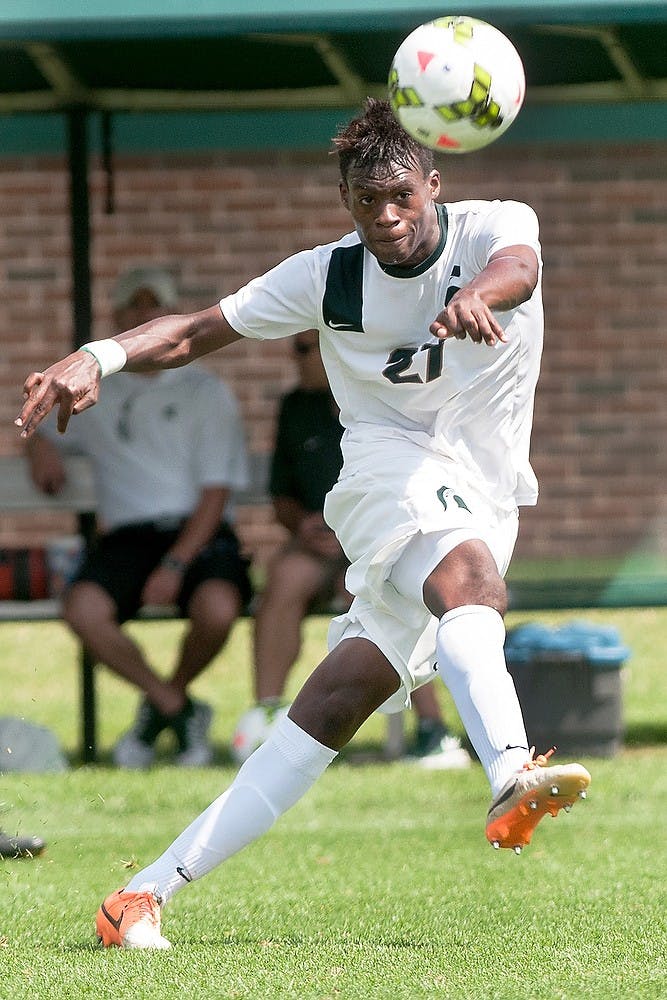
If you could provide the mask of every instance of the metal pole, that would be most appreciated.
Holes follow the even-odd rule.
[[[68,111],[71,245],[73,322],[73,348],[78,347],[91,339],[91,316],[90,233],[89,208],[87,111],[81,107]]]
[[[92,323],[90,253],[90,225],[89,204],[87,111],[81,107],[68,111],[68,138],[70,194],[71,260],[73,324],[73,350],[90,340]],[[95,662],[82,645],[80,662],[81,680],[81,756],[84,763],[93,763],[96,758],[96,715]],[[91,532],[91,525],[82,521],[79,529],[88,542]]]

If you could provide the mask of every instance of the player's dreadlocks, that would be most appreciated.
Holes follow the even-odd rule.
[[[391,165],[399,165],[408,169],[420,168],[426,177],[434,167],[432,152],[414,140],[400,125],[394,116],[388,102],[370,97],[365,102],[364,114],[354,119],[340,129],[332,141],[335,148],[333,152],[338,154],[341,176],[346,181],[349,169],[353,166],[362,169],[371,176],[381,174]]]

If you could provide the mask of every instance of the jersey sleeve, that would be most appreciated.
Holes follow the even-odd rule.
[[[504,248],[515,245],[525,245],[534,249],[541,263],[541,250],[539,238],[539,223],[535,211],[527,204],[515,201],[499,201],[493,203],[491,210],[487,213],[478,217],[478,230],[476,234],[475,246],[479,256],[478,263],[481,269],[485,266],[491,256]]]
[[[254,279],[235,293],[220,300],[221,311],[234,330],[243,336],[254,339],[279,339],[319,325],[321,290],[320,269],[316,252],[312,250],[298,253],[286,259],[265,274]]]

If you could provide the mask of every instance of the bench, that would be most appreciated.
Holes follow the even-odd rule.
[[[596,607],[635,607],[667,605],[667,577],[646,575],[615,579],[510,579],[508,585],[511,611],[567,609],[584,609]],[[46,496],[35,488],[30,478],[26,460],[20,455],[0,456],[0,512],[64,511],[73,513],[78,520],[79,532],[87,542],[92,539],[95,529],[95,490],[90,465],[84,457],[67,456],[67,486],[56,496]],[[94,763],[97,755],[97,709],[95,683],[95,664],[83,646],[80,653],[80,719],[81,731],[80,754],[83,763]],[[38,621],[58,620],[61,616],[59,599],[24,601],[0,600],[0,621]],[[236,500],[240,507],[270,503],[266,490],[269,456],[256,454],[250,456],[251,487]],[[403,713],[388,716],[385,755],[388,759],[401,757],[404,747]],[[166,620],[178,616],[175,608],[143,608],[138,617],[142,620]]]
[[[87,544],[94,538],[96,500],[91,464],[83,456],[65,456],[67,476],[65,487],[55,496],[45,495],[32,484],[27,461],[20,455],[0,456],[0,513],[68,512],[76,516],[79,532]],[[82,645],[80,651],[80,757],[83,763],[94,763],[97,758],[97,703],[95,679],[95,661]],[[56,597],[36,600],[0,600],[0,622],[42,622],[61,619],[61,601]],[[250,486],[245,492],[237,494],[236,506],[255,506],[271,503],[266,491],[268,472],[268,455],[250,454]],[[387,735],[384,753],[390,760],[401,756],[404,746],[402,715],[387,716]],[[180,613],[175,608],[159,606],[141,609],[137,619],[154,621],[174,619]]]

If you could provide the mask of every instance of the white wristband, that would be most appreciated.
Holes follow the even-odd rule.
[[[106,339],[83,344],[80,349],[90,354],[95,358],[99,365],[102,378],[119,371],[124,367],[127,361],[127,354],[121,344],[115,339]]]

